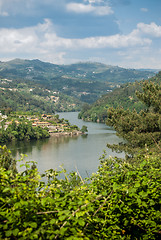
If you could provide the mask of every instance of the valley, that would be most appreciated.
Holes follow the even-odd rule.
[[[138,81],[149,78],[155,75],[155,71],[144,70],[126,69],[115,66],[111,66],[99,63],[94,63],[90,62],[67,65],[59,65],[43,62],[39,60],[29,60],[16,59],[6,62],[0,62],[0,92],[1,110],[9,108],[15,111],[22,111],[22,110],[35,112],[48,113],[53,113],[56,111],[80,111],[82,107],[85,103],[92,104],[103,95],[112,91],[116,88],[120,88],[121,84]]]
[[[121,81],[114,82],[111,89],[104,88],[105,94],[101,96],[100,89],[94,88],[87,96],[92,95],[94,90],[99,92],[92,105],[88,98],[83,102],[80,98],[81,87],[75,88],[77,96],[74,91],[64,93],[68,88],[70,81],[66,76],[68,83],[64,80],[62,89],[57,89],[62,78],[58,77],[54,85],[52,79],[46,79],[46,85],[40,75],[44,72],[39,70],[39,77],[35,79],[17,76],[22,71],[15,70],[15,77],[12,68],[11,75],[1,76],[0,96],[1,110],[1,122],[0,137],[2,145],[7,142],[7,145],[0,146],[1,212],[0,238],[5,239],[45,239],[86,238],[90,239],[97,238],[120,238],[160,239],[160,192],[161,174],[160,170],[161,128],[160,118],[161,110],[160,106],[161,86],[161,72],[157,73],[153,78],[147,77],[147,80],[139,79],[131,81],[126,77],[126,83]],[[73,111],[79,106],[82,110],[79,114],[79,118],[77,112],[60,112],[69,110],[69,104],[75,107]],[[89,129],[88,134],[78,134],[77,123],[82,125],[83,131]],[[61,118],[54,114],[58,108]],[[80,79],[77,86],[83,86]],[[74,126],[68,123],[74,121]],[[91,87],[93,82],[90,77]],[[90,83],[84,79],[84,83]],[[89,92],[85,88],[84,93]]]

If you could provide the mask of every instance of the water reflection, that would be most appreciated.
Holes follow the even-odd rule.
[[[69,136],[51,137],[47,139],[40,140],[28,142],[19,142],[11,143],[7,145],[16,159],[20,159],[20,154],[28,154],[26,160],[36,161],[38,164],[38,168],[40,172],[44,172],[44,171],[52,168],[60,170],[59,166],[63,164],[67,171],[76,171],[76,167],[83,177],[87,177],[87,171],[90,176],[94,172],[96,172],[99,164],[99,159],[105,149],[108,155],[115,156],[116,154],[106,147],[106,143],[116,144],[120,142],[120,140],[112,129],[107,126],[103,124],[91,123],[86,123],[79,119],[77,119],[77,113],[64,113],[64,118],[69,120],[73,124],[77,124],[81,129],[82,125],[87,125],[88,129],[88,135],[74,136]],[[121,153],[120,157],[124,156]]]
[[[38,151],[42,151],[41,150],[44,144],[47,144],[49,142],[49,138],[41,140],[31,140],[30,142],[28,141],[14,141],[7,144],[6,144],[9,149],[10,149],[13,156],[14,157],[17,159],[19,159],[16,157],[19,157],[21,153],[22,154],[27,154],[32,153],[33,149],[33,148],[37,148]]]

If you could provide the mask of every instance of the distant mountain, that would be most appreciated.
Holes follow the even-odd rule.
[[[33,83],[52,91],[56,91],[69,96],[77,99],[82,102],[92,103],[108,91],[110,91],[124,83],[139,81],[154,76],[154,71],[149,71],[130,69],[121,68],[117,66],[112,66],[99,63],[85,62],[87,63],[79,63],[68,65],[58,65],[40,61],[39,59],[33,60],[28,60],[16,59],[6,62],[0,62],[0,79],[7,79],[16,80],[29,85]]]
[[[157,73],[160,71],[161,71],[161,69],[138,69],[141,71],[148,71],[152,72]]]
[[[110,107],[115,107],[113,108],[122,107],[125,109],[129,109],[131,110],[135,109],[138,112],[145,107],[137,98],[135,94],[136,90],[142,91],[142,86],[145,80],[142,81],[138,82],[138,81],[131,83],[127,83],[120,86],[120,88],[117,88],[101,97],[96,102],[91,105],[86,104],[84,105],[82,110],[79,115],[79,119],[80,118],[86,121],[103,122],[105,122],[107,118],[107,109]],[[160,72],[153,77],[145,81],[151,81],[157,84],[161,84],[161,72]]]
[[[7,73],[13,77],[20,77],[27,78],[31,79],[37,76],[41,75],[42,78],[46,76],[48,77],[48,80],[54,77],[61,77],[73,79],[89,81],[90,80],[102,81],[105,82],[110,80],[111,83],[113,83],[113,78],[117,82],[121,82],[120,78],[124,82],[139,80],[150,77],[154,75],[154,70],[150,71],[151,70],[143,70],[127,69],[116,66],[107,65],[100,63],[96,63],[88,62],[82,63],[82,62],[74,64],[68,65],[58,65],[40,61],[39,59],[33,60],[29,60],[16,59],[6,62],[0,62],[0,73],[2,77],[7,77]]]

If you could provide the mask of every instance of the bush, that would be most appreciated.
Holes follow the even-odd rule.
[[[38,173],[35,162],[26,162],[23,166],[25,170],[14,175],[11,170],[7,169],[1,165],[0,174],[0,239],[82,239],[160,239],[160,234],[161,224],[160,220],[161,194],[160,188],[161,184],[161,165],[160,158],[156,155],[151,155],[147,153],[146,155],[140,155],[135,158],[132,164],[122,159],[114,158],[106,159],[105,153],[100,160],[100,166],[97,173],[93,174],[90,179],[83,180],[79,174],[73,172],[67,175],[64,169],[60,172],[55,171],[51,169],[46,171],[42,176]],[[63,172],[65,176],[64,180],[59,177]],[[46,181],[41,180],[45,177]]]

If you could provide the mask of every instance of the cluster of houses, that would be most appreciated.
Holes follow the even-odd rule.
[[[58,133],[60,135],[77,135],[82,134],[82,132],[76,129],[72,129],[68,122],[56,122],[57,118],[54,118],[53,115],[50,115],[42,114],[40,119],[44,121],[40,121],[39,118],[34,119],[30,119],[33,123],[32,122],[32,126],[39,126],[43,128],[47,127],[49,132],[51,135],[54,134]],[[55,120],[55,124],[52,123],[51,120]]]
[[[64,126],[65,128],[64,124],[58,124],[58,123],[55,125],[52,123],[46,120],[52,120],[53,118],[53,116],[51,115],[42,114],[41,117],[42,120],[43,118],[43,121],[40,121],[40,119],[38,117],[34,119],[32,118],[28,119],[31,121],[32,121],[32,126],[35,127],[33,126],[37,127],[39,126],[43,128],[47,127],[49,131],[49,133],[62,132],[64,131]]]
[[[56,133],[66,135],[77,135],[81,133],[81,132],[77,130],[73,130],[69,124],[70,123],[64,122],[66,121],[61,122],[56,118],[52,115],[50,115],[42,114],[41,117],[35,117],[35,118],[32,116],[27,116],[27,118],[26,119],[32,122],[32,126],[34,127],[38,127],[39,126],[43,128],[48,128],[48,130],[51,135]],[[11,124],[12,124],[12,119],[11,121],[7,121],[7,117],[6,115],[2,115],[1,111],[0,114],[0,118],[1,116],[0,122],[2,122],[5,118],[4,129],[7,129],[8,125]],[[19,124],[19,121],[17,120],[14,121],[16,122],[14,123]],[[23,117],[24,116],[19,116],[19,118]],[[2,127],[1,125],[0,128]]]

